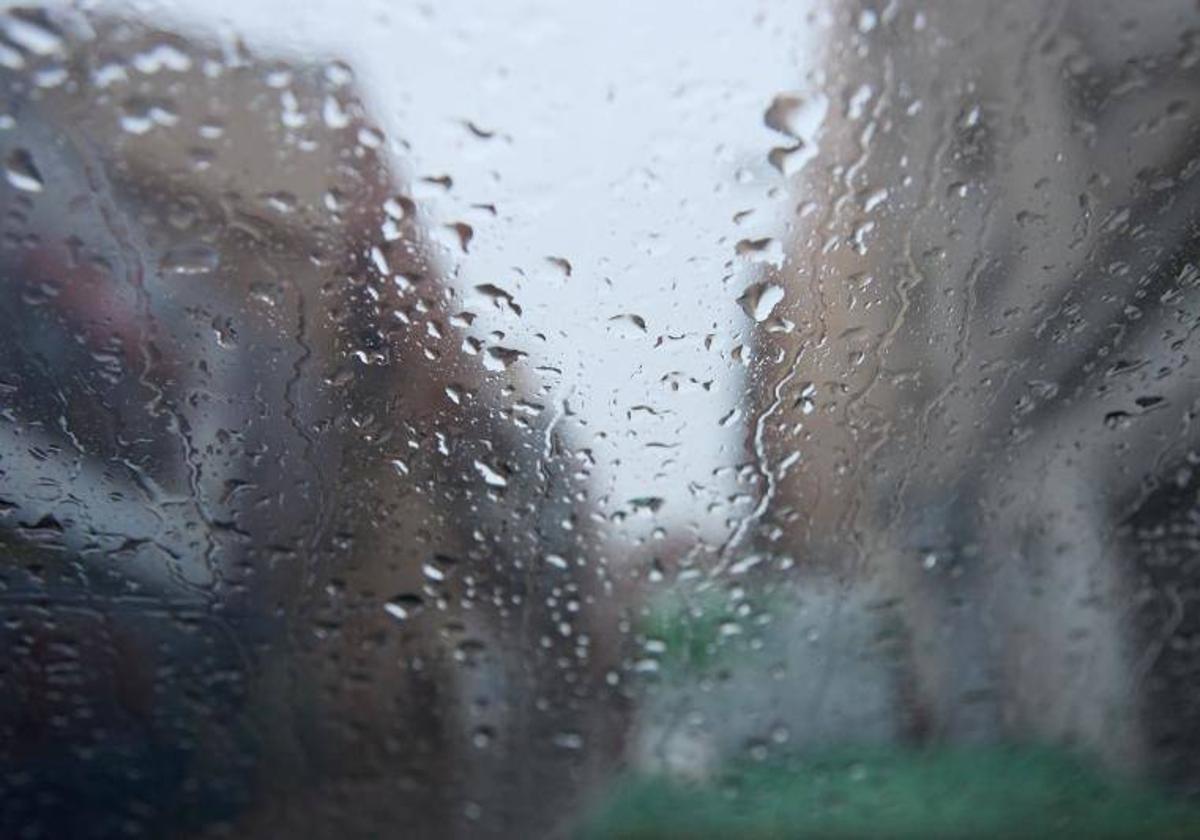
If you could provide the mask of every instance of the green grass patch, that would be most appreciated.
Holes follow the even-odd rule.
[[[1090,837],[1200,837],[1200,808],[1150,789],[1115,782],[1090,765],[1062,751],[1040,748],[984,747],[918,751],[894,749],[849,750],[804,758],[730,766],[706,784],[691,784],[660,777],[630,777],[618,783],[609,800],[596,810],[577,835],[584,840],[607,838],[783,838]]]

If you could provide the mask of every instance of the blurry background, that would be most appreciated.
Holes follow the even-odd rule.
[[[17,837],[996,835],[1014,831],[1192,832],[1200,762],[1192,608],[1197,539],[1195,330],[1200,13],[1194,3],[945,3],[256,3],[106,3],[8,7],[0,21],[0,201],[0,559],[0,834]]]

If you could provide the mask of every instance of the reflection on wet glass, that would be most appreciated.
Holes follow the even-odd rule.
[[[661,3],[93,3],[9,8],[0,18],[0,231],[0,641],[0,835],[16,837],[554,837],[1189,834],[1200,830],[1200,694],[1195,691],[1200,387],[1192,360],[1200,316],[1200,15],[1194,3],[665,2]]]

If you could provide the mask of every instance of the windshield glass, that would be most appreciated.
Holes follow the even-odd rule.
[[[1194,3],[663,0],[352,2],[328,0],[84,0],[0,11],[0,751],[0,835],[15,837],[491,837],[982,836],[1200,831],[1200,706],[1194,569],[1200,537],[1197,333],[1200,313],[1200,16]]]

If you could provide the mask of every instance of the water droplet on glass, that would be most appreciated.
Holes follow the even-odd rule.
[[[326,125],[330,128],[335,130],[344,128],[351,123],[350,115],[337,97],[330,95],[324,98],[322,110],[322,116]]]
[[[770,283],[760,282],[750,286],[738,300],[744,312],[758,323],[764,321],[769,317],[776,306],[784,297],[784,291],[780,286]]]
[[[474,462],[474,467],[488,486],[496,488],[505,488],[508,484],[508,479],[498,471],[481,460],[476,459]]]
[[[764,114],[764,123],[770,128],[797,140],[811,142],[825,117],[828,102],[823,95],[808,97],[793,93],[784,93],[776,96]]]
[[[520,305],[516,303],[511,293],[494,284],[487,283],[475,286],[475,291],[492,303],[497,309],[508,310],[519,316],[523,313]]]
[[[4,35],[21,49],[39,56],[47,56],[62,51],[64,43],[63,38],[58,28],[47,19],[45,12],[40,10],[20,9],[10,11],[2,24]]]
[[[457,245],[464,254],[469,252],[469,246],[474,236],[474,230],[470,225],[463,222],[454,222],[444,227],[453,234]]]
[[[735,253],[739,256],[744,257],[753,262],[757,262],[780,266],[784,260],[784,253],[782,245],[779,241],[773,238],[768,237],[757,239],[742,239],[735,245]]]
[[[28,192],[41,192],[44,186],[44,179],[36,166],[30,153],[24,149],[15,149],[9,155],[6,161],[6,177],[10,184],[16,188]]]
[[[132,64],[140,72],[146,74],[153,74],[165,70],[177,72],[184,72],[191,68],[191,58],[184,52],[171,44],[161,43],[133,55]]]
[[[408,593],[395,596],[384,604],[384,611],[398,621],[404,621],[414,616],[423,609],[424,601],[420,595]]]
[[[166,127],[174,125],[178,122],[178,116],[168,107],[162,103],[151,102],[135,98],[127,101],[123,106],[120,118],[120,126],[126,131],[132,134],[144,134],[156,127],[162,126]]]
[[[218,267],[220,260],[220,254],[213,246],[202,243],[189,243],[172,248],[163,256],[160,266],[163,272],[178,275],[195,275],[209,273]]]
[[[645,333],[647,329],[646,321],[640,315],[629,313],[611,317],[609,322],[615,322],[619,324],[625,325],[638,332]]]
[[[573,270],[572,264],[566,259],[558,256],[548,256],[546,260],[562,272],[564,276],[569,278],[572,274]]]
[[[489,347],[483,357],[484,366],[488,371],[497,372],[505,370],[525,356],[525,352],[499,346]]]
[[[789,177],[801,171],[807,163],[816,156],[816,149],[802,140],[792,145],[772,148],[768,154],[768,162],[785,177]]]
[[[495,731],[492,727],[486,726],[480,726],[475,729],[472,738],[472,742],[475,747],[479,749],[487,749],[495,738]]]

